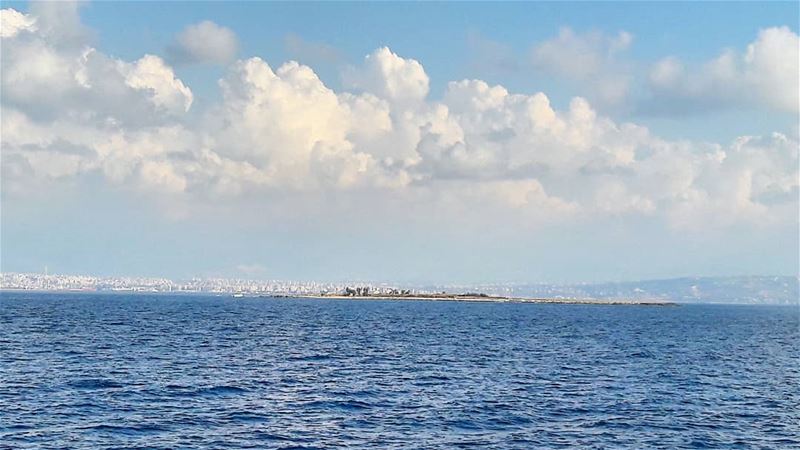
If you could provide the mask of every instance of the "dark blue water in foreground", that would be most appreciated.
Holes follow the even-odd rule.
[[[264,299],[108,295],[2,294],[0,298],[0,447],[7,448],[371,448],[692,447],[744,447],[785,448],[800,446],[800,329],[797,307],[704,306],[654,307]]]

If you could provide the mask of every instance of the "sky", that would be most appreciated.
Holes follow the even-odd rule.
[[[618,281],[686,276],[796,275],[800,269],[798,232],[800,84],[797,2],[685,2],[399,3],[144,2],[48,3],[2,2],[0,33],[0,271],[99,275],[458,283]]]

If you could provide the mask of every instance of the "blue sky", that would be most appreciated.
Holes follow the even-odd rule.
[[[580,31],[631,32],[636,38],[629,54],[639,62],[651,62],[674,54],[688,61],[702,62],[717,56],[723,48],[745,48],[761,28],[772,26],[789,26],[797,33],[798,4],[794,2],[651,2],[547,2],[535,3],[513,2],[497,4],[493,2],[456,3],[346,2],[151,2],[147,8],[136,2],[98,2],[87,4],[82,13],[83,21],[96,31],[96,46],[109,54],[132,60],[146,53],[162,53],[176,34],[186,26],[204,20],[212,20],[235,31],[240,39],[239,56],[261,56],[274,65],[293,59],[312,66],[327,85],[340,88],[340,65],[356,63],[375,48],[387,45],[396,52],[411,56],[423,63],[431,81],[431,96],[440,96],[449,81],[476,78],[503,85],[513,91],[531,93],[543,90],[557,104],[565,106],[573,95],[586,95],[560,80],[531,71],[488,70],[480,64],[474,41],[480,39],[490,40],[508,47],[518,59],[523,59],[533,44],[554,37],[563,26]],[[793,119],[752,110],[741,110],[734,113],[718,112],[676,124],[672,117],[638,117],[636,122],[646,124],[664,135],[677,138],[731,139],[738,134],[771,132],[774,122],[788,127]],[[217,98],[216,81],[222,73],[222,67],[176,67],[178,74],[190,83],[199,98]],[[334,62],[305,57],[289,50],[285,41],[291,34],[311,44],[329,45],[340,53],[341,60]]]
[[[46,263],[56,272],[107,275],[226,276],[417,281],[600,281],[699,275],[798,273],[797,2],[653,2],[441,3],[95,2],[78,6],[3,2],[2,171],[2,271],[39,271]],[[286,66],[291,59],[309,68]]]

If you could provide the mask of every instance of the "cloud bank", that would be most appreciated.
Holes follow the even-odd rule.
[[[194,93],[160,56],[148,55],[131,62],[104,55],[84,41],[63,42],[59,27],[75,28],[77,13],[26,15],[9,8],[2,11],[2,195],[24,197],[35,191],[89,179],[188,204],[242,203],[256,208],[279,197],[283,208],[303,210],[304,201],[328,214],[324,204],[331,198],[354,199],[365,208],[398,207],[458,217],[503,217],[534,226],[540,223],[582,221],[621,216],[654,218],[684,230],[750,224],[796,224],[798,205],[798,137],[777,133],[766,136],[744,136],[727,143],[664,140],[635,123],[619,123],[598,113],[587,100],[576,96],[564,110],[554,109],[545,93],[519,94],[481,80],[450,81],[440,101],[429,98],[429,78],[421,62],[381,47],[344,73],[345,90],[338,92],[325,85],[311,68],[293,61],[275,66],[257,57],[233,61],[218,84],[223,99],[205,110],[190,115]],[[765,29],[743,56],[719,63],[696,78],[676,62],[660,62],[651,78],[659,92],[695,96],[713,95],[698,86],[719,86],[715,101],[728,93],[721,80],[750,88],[750,99],[790,110],[798,88],[787,81],[790,70],[797,74],[796,61],[775,60],[797,37],[784,29]],[[631,45],[631,35],[581,37],[565,30],[556,40],[539,46],[535,55],[541,65],[589,79],[600,75],[611,57]],[[178,38],[189,61],[222,63],[236,54],[235,35],[209,21],[187,28]],[[561,59],[593,54],[582,73]],[[209,44],[192,49],[194,42]]]

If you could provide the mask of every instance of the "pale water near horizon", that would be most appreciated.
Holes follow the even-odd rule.
[[[698,305],[666,307],[379,301],[362,300],[234,299],[228,297],[10,293],[0,293],[0,448],[492,448],[576,447],[677,448],[721,447],[800,448],[800,310],[796,307]]]

